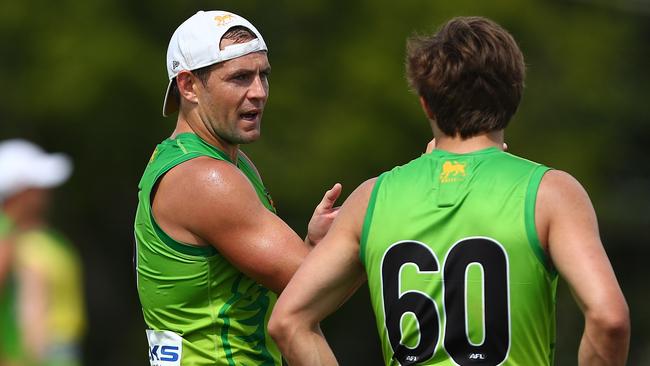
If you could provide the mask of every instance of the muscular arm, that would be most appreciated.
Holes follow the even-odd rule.
[[[245,274],[264,286],[277,293],[282,291],[310,249],[284,221],[263,206],[248,178],[230,163],[209,158],[201,157],[182,163],[171,170],[161,179],[153,201],[153,213],[159,225],[174,239],[185,243],[202,246],[212,245],[232,264]]]
[[[365,274],[359,259],[359,244],[361,230],[370,194],[374,185],[374,179],[361,185],[346,201],[327,235],[306,259],[279,299],[269,322],[269,332],[276,342],[290,365],[316,366],[337,364],[335,357],[319,328],[319,322],[339,307],[365,280]]]
[[[542,242],[547,244],[547,249],[554,265],[569,285],[575,298],[585,317],[585,327],[579,350],[579,364],[592,366],[605,365],[624,365],[627,357],[630,333],[629,314],[627,305],[601,241],[599,234],[596,216],[588,195],[579,183],[572,176],[560,171],[550,171],[544,176],[538,193],[536,213],[538,230]]]

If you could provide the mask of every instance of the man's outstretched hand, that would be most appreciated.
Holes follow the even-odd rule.
[[[335,207],[334,204],[340,195],[342,190],[342,186],[340,183],[336,183],[332,188],[326,191],[321,201],[316,207],[308,225],[308,231],[306,241],[309,245],[314,246],[320,242],[324,238],[337,214],[340,207]]]

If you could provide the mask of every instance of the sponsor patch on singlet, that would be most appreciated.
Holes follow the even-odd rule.
[[[146,329],[149,346],[149,358],[151,366],[181,366],[182,342],[182,337],[172,331],[158,331]]]

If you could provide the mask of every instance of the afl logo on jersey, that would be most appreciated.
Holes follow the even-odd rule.
[[[482,353],[470,353],[468,358],[471,360],[484,360],[486,359],[486,355]]]

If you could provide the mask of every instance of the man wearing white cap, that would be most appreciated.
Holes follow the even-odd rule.
[[[326,233],[336,213],[333,205],[341,190],[339,183],[328,191],[314,212],[305,242],[276,215],[273,203],[254,165],[239,148],[240,144],[251,143],[259,138],[261,120],[269,92],[267,46],[256,28],[240,16],[222,11],[200,11],[181,24],[171,38],[167,54],[167,70],[170,81],[165,97],[163,116],[178,111],[177,124],[171,136],[156,147],[139,184],[139,202],[135,221],[137,286],[147,329],[150,365],[282,365],[279,351],[267,333],[266,325],[276,299],[309,251]]]
[[[0,340],[0,364],[25,364],[43,366],[75,366],[81,363],[79,348],[85,322],[80,261],[73,247],[59,234],[49,227],[46,217],[52,189],[64,183],[70,176],[72,165],[68,157],[62,154],[47,154],[39,147],[27,141],[17,139],[0,142],[0,203],[6,227],[11,226],[11,243],[16,249],[11,258],[2,258],[2,262],[12,264],[12,271],[6,279],[4,288],[0,295],[0,320],[3,330]]]

